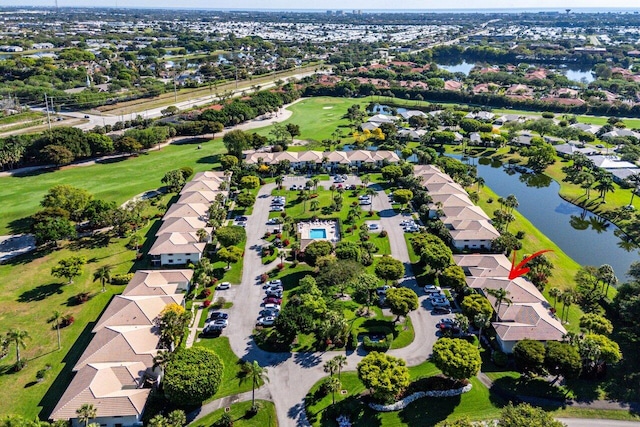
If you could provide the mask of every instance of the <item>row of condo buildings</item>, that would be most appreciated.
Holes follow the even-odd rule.
[[[554,315],[549,304],[534,284],[521,276],[513,280],[508,279],[512,263],[502,254],[482,254],[454,255],[454,260],[464,271],[468,285],[489,299],[494,307],[496,302],[493,296],[486,294],[485,289],[503,289],[507,291],[511,304],[500,304],[497,308],[496,321],[492,323],[499,345],[504,352],[511,353],[515,344],[525,338],[544,342],[562,340],[566,332],[560,321]],[[491,224],[490,219],[483,210],[473,204],[463,188],[435,166],[415,166],[415,175],[421,177],[423,184],[433,199],[430,214],[435,215],[438,210],[440,218],[451,233],[454,247],[459,250],[467,252],[475,250],[488,251],[491,247],[491,241],[500,235]]]
[[[246,164],[277,164],[284,161],[290,162],[291,167],[295,169],[300,169],[321,164],[329,168],[333,168],[339,165],[347,165],[353,167],[360,167],[364,164],[373,164],[378,166],[382,166],[386,164],[399,162],[400,158],[395,152],[383,150],[374,151],[364,150],[355,150],[351,151],[332,151],[328,152],[314,151],[288,152],[289,151],[275,152],[246,152],[244,160]]]
[[[54,420],[72,420],[72,427],[80,427],[77,411],[83,404],[92,404],[98,412],[92,421],[104,427],[116,427],[141,426],[144,408],[153,386],[161,380],[159,370],[154,367],[154,358],[162,348],[157,318],[166,306],[173,303],[183,305],[186,294],[189,290],[193,273],[190,269],[137,271],[122,293],[114,297],[92,330],[92,339],[72,369],[74,374],[72,380],[49,417]],[[150,252],[154,265],[182,265],[199,261],[203,254],[206,243],[198,235],[198,230],[204,229],[209,237],[212,230],[207,225],[208,209],[213,201],[227,199],[228,177],[222,172],[200,172],[182,188],[179,200],[168,209]]]

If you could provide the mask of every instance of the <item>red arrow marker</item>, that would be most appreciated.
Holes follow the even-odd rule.
[[[516,257],[517,252],[514,249],[512,264],[510,272],[508,276],[509,280],[513,280],[518,277],[527,273],[531,268],[523,266],[532,259],[546,252],[553,251],[548,249],[546,250],[542,250],[537,252],[522,260],[517,266],[515,265]]]

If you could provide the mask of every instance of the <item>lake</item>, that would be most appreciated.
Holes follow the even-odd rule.
[[[471,163],[477,166],[479,176],[485,180],[485,184],[501,197],[506,197],[511,193],[517,197],[519,204],[518,211],[543,233],[552,240],[568,255],[581,265],[592,265],[597,267],[603,264],[610,264],[622,282],[632,262],[640,261],[640,257],[636,250],[629,252],[620,246],[621,240],[614,235],[615,225],[562,199],[558,194],[560,185],[545,175],[516,172],[513,168],[509,170],[499,162],[494,162],[486,158],[470,158]],[[494,201],[497,210],[499,205]],[[492,216],[492,211],[486,213]]]
[[[563,67],[559,70],[566,75],[568,79],[576,82],[587,83],[593,82],[595,78],[590,70],[583,70]],[[464,61],[454,64],[437,64],[438,67],[453,73],[460,72],[468,76],[471,70],[474,68],[475,64]]]

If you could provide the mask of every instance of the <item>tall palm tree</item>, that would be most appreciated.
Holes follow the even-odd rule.
[[[361,179],[362,184],[366,187],[368,186],[368,185],[371,181],[371,179],[369,175],[364,175]]]
[[[315,177],[311,178],[311,181],[313,185],[314,190],[317,191],[318,185],[318,184],[320,180],[316,175]]]
[[[60,322],[62,319],[62,315],[60,311],[56,310],[55,310],[52,315],[51,319],[54,323],[55,329],[56,327],[58,346],[58,350],[61,349],[61,345],[60,326]]]
[[[630,175],[627,179],[627,181],[632,184],[631,193],[631,199],[629,205],[632,206],[634,197],[637,190],[640,185],[640,173]]]
[[[305,191],[298,197],[303,201],[303,213],[306,212],[306,203],[309,198],[310,198],[307,190],[303,190]]]
[[[163,375],[165,369],[167,365],[170,361],[173,356],[173,354],[168,351],[160,350],[157,355],[153,357],[153,362],[152,369],[160,368],[160,375]]]
[[[480,346],[482,333],[482,329],[489,326],[490,324],[490,319],[488,315],[484,313],[477,313],[474,318],[474,322],[475,326],[479,328],[478,337],[478,349]]]
[[[252,408],[255,408],[255,388],[260,385],[260,381],[269,382],[269,379],[267,375],[268,371],[267,368],[260,366],[257,361],[254,360],[253,363],[249,362],[245,363],[243,370],[247,374],[246,378],[250,379],[252,384]]]
[[[102,292],[106,292],[106,287],[105,287],[107,280],[108,282],[111,278],[111,273],[112,267],[109,265],[106,265],[99,267],[97,271],[94,274],[94,282],[100,280],[102,287]]]
[[[310,209],[313,211],[314,211],[318,210],[319,206],[319,201],[316,199],[315,199],[311,201],[310,205]]]
[[[338,355],[333,358],[338,369],[338,376],[339,380],[341,376],[341,371],[343,367],[347,365],[348,363],[346,356],[342,355]]]
[[[366,195],[373,199],[374,198],[379,196],[378,192],[372,188],[367,188],[365,192]],[[372,203],[368,206],[370,206],[370,211],[372,211],[373,203]]]
[[[329,189],[331,192],[331,198],[333,201],[334,197],[334,192],[335,192],[337,187],[333,184],[332,184]]]
[[[556,307],[556,306],[558,298],[561,296],[562,292],[559,288],[555,287],[553,287],[549,289],[549,295],[554,298],[554,303],[553,307],[555,311]]]
[[[331,377],[338,371],[338,365],[336,360],[334,359],[330,359],[330,360],[326,362],[323,366],[324,371],[325,373],[329,373]]]
[[[204,243],[202,242],[207,242],[209,236],[208,232],[204,229],[203,230],[202,228],[197,230],[196,234],[198,238],[199,242]]]
[[[496,314],[499,318],[499,311],[503,303],[510,305],[512,304],[512,300],[508,298],[509,292],[503,288],[495,289],[490,289],[484,288],[486,293],[492,296],[496,299],[495,304]]]
[[[575,300],[575,296],[572,291],[568,290],[561,294],[560,299],[563,303],[563,306],[561,316],[561,322],[564,318],[565,312],[566,310],[567,316],[567,320],[568,318],[569,308]]]
[[[297,261],[297,256],[300,249],[300,243],[298,242],[294,242],[289,246],[291,246],[291,250],[293,255],[294,261]]]
[[[283,176],[279,175],[275,177],[275,182],[278,188],[278,189],[282,189],[283,179],[284,179]]]
[[[476,180],[477,187],[477,191],[480,191],[480,188],[484,187],[485,183],[485,182],[484,178],[480,177],[477,177]]]
[[[16,347],[16,365],[19,369],[21,363],[20,352],[20,347],[26,348],[26,340],[31,338],[28,332],[24,330],[10,329],[8,333],[7,332],[7,337],[9,341],[14,343]]]
[[[606,193],[609,192],[613,192],[615,191],[615,187],[613,183],[613,180],[609,177],[603,177],[594,188],[601,193],[600,194],[600,195],[603,201],[604,203],[605,201]]]
[[[85,424],[85,427],[87,427],[90,420],[95,418],[97,414],[97,410],[92,404],[88,404],[84,403],[86,404],[82,404],[80,408],[76,410],[76,414],[78,415],[78,419]]]
[[[341,390],[341,383],[340,379],[335,377],[331,377],[326,383],[329,390],[332,394],[332,404],[335,404],[335,392]]]

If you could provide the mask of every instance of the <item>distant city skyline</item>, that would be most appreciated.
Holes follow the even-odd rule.
[[[640,9],[640,5],[634,5],[627,0],[609,0],[606,4],[599,0],[538,0],[534,2],[527,0],[486,0],[480,4],[477,0],[459,0],[454,3],[418,0],[405,0],[396,7],[390,9],[388,0],[326,0],[320,4],[316,1],[308,0],[272,0],[268,2],[261,0],[188,0],[184,2],[180,2],[173,0],[58,0],[58,7],[120,7],[133,8],[137,7],[146,8],[187,8],[210,9],[245,9],[264,10],[268,9],[283,10],[291,9],[296,10],[306,9],[313,10],[343,10],[347,11],[355,9],[370,10],[407,10],[411,9],[424,10],[441,10],[468,9],[472,10],[493,9],[523,9],[536,10],[548,8],[553,10],[568,8],[597,8],[603,11],[614,8]],[[47,6],[52,8],[55,4],[55,0],[2,0],[2,6]]]

